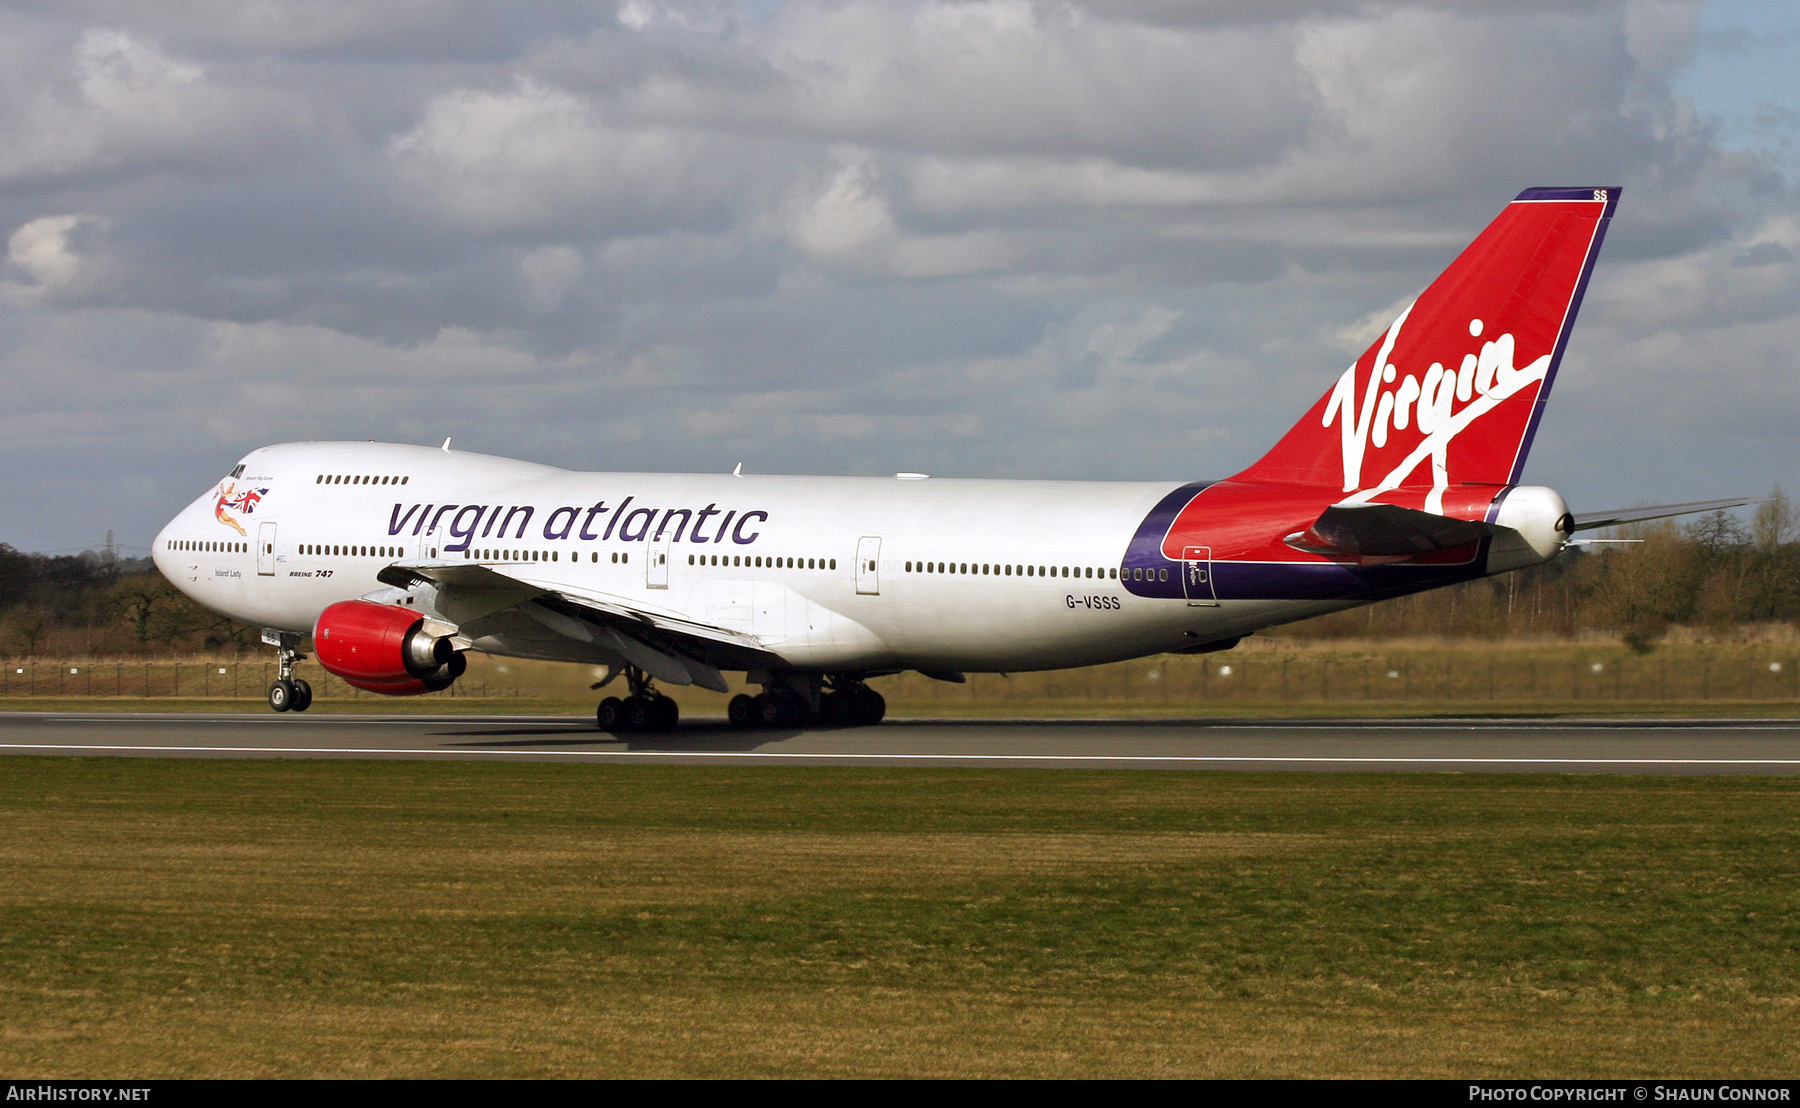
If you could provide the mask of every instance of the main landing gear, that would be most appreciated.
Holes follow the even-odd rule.
[[[836,728],[866,726],[879,723],[885,714],[886,700],[860,680],[847,677],[822,678],[814,676],[795,675],[782,680],[765,682],[765,692],[755,696],[740,694],[729,703],[728,712],[731,725],[742,730],[762,728],[785,729],[812,727]]]
[[[608,697],[601,701],[596,710],[596,720],[599,730],[616,733],[639,732],[663,732],[676,730],[679,720],[679,708],[675,701],[654,688],[648,675],[635,667],[627,667],[625,673],[632,693],[626,698]]]
[[[277,712],[297,711],[304,712],[310,707],[313,697],[312,689],[307,681],[293,677],[294,665],[306,657],[294,649],[299,637],[283,634],[279,640],[278,676],[269,688],[267,696],[271,709]]]

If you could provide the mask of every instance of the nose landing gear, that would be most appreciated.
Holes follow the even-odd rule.
[[[277,678],[268,689],[267,698],[271,709],[277,712],[296,711],[301,713],[310,707],[313,697],[312,689],[307,681],[293,677],[294,665],[306,658],[295,649],[301,637],[290,633],[264,631],[264,641],[279,647]]]
[[[626,698],[608,697],[601,701],[596,710],[596,722],[600,730],[614,733],[665,732],[677,730],[679,720],[679,707],[675,701],[654,688],[648,675],[635,667],[626,667],[625,673],[632,693]]]

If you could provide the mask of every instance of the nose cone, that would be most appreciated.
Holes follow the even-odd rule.
[[[174,576],[169,560],[169,548],[172,534],[176,521],[172,521],[161,530],[153,541],[151,560],[159,572],[172,580]]]
[[[159,572],[180,590],[197,599],[196,591],[199,581],[193,570],[195,558],[192,552],[176,549],[184,541],[193,542],[208,534],[205,525],[210,516],[215,496],[209,492],[188,505],[158,533],[153,543],[152,560]]]

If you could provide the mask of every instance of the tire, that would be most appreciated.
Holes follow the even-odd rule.
[[[601,731],[615,732],[623,730],[623,703],[618,697],[607,697],[601,701],[596,710],[596,722]]]
[[[766,728],[784,728],[790,725],[786,702],[786,698],[778,694],[769,694],[765,693],[755,698],[758,707],[759,721]]]
[[[294,701],[290,710],[296,712],[304,712],[310,707],[313,699],[313,692],[309,683],[301,679],[296,679],[292,682],[295,692]]]
[[[632,696],[623,701],[622,718],[622,730],[633,732],[642,732],[652,728],[652,701],[642,696]]]
[[[679,721],[679,707],[676,701],[666,696],[660,696],[650,700],[650,720],[649,729],[658,732],[672,732],[677,729]]]
[[[821,699],[820,716],[821,725],[828,728],[843,728],[851,723],[851,702],[846,694],[834,692],[825,694]]]
[[[763,703],[761,718],[766,727],[789,729],[804,728],[811,723],[811,712],[807,701],[796,693],[784,690],[758,697]]]
[[[737,694],[728,704],[728,717],[732,726],[741,730],[754,729],[760,722],[759,705],[757,699],[747,694]]]
[[[268,691],[268,702],[272,710],[279,713],[291,710],[295,701],[296,691],[294,684],[286,680],[277,680],[270,687]]]
[[[884,716],[886,708],[885,699],[878,693],[864,686],[858,690],[854,707],[854,726],[870,726],[880,723]]]

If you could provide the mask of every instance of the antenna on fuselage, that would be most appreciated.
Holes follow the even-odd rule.
[[[742,475],[741,471],[743,463],[740,461],[734,469],[732,475],[735,477],[741,477]]]
[[[446,453],[450,452],[451,437],[447,437],[444,441],[441,447],[441,450]]]

